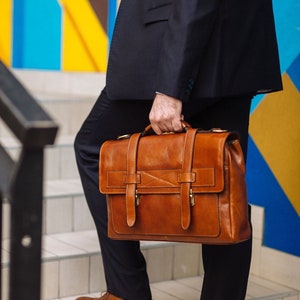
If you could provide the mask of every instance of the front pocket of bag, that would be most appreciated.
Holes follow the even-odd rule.
[[[159,240],[166,236],[173,236],[179,240],[187,235],[191,237],[216,238],[221,234],[221,230],[219,205],[219,199],[218,194],[200,194],[195,196],[195,204],[191,209],[191,226],[186,230],[182,229],[181,219],[182,221],[181,200],[180,195],[162,194],[160,195],[140,195],[139,204],[136,208],[136,222],[133,227],[129,227],[127,223],[126,206],[125,195],[109,195],[109,206],[112,228],[117,235],[142,235],[155,237]]]

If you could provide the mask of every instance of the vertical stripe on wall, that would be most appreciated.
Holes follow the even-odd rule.
[[[111,42],[115,21],[116,16],[117,12],[118,4],[118,0],[109,0],[108,3],[108,17],[109,15],[108,22],[108,34],[109,42]]]
[[[0,39],[0,58],[5,64],[9,65],[11,62],[11,35],[12,13],[12,5],[11,0],[0,0],[0,26],[1,30]]]
[[[13,38],[14,42],[13,47],[13,67],[18,68],[28,68],[45,69],[60,70],[60,59],[61,55],[60,51],[61,47],[61,12],[57,1],[49,0],[38,1],[32,0],[14,0],[14,23]]]
[[[25,21],[24,23],[25,15],[24,0],[14,0],[13,5],[14,9],[13,10],[13,18],[14,22],[13,27],[13,39],[12,60],[12,66],[18,68],[22,68],[24,64],[23,53],[24,55],[24,41]]]
[[[300,50],[300,0],[273,0],[274,11],[278,41],[280,57],[281,67],[282,74],[286,71],[293,62],[298,55]]]

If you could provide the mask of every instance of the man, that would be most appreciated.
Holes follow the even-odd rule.
[[[77,135],[75,143],[76,158],[86,198],[98,232],[108,292],[96,300],[152,300],[144,258],[139,247],[139,242],[110,240],[107,236],[107,215],[105,197],[98,192],[98,161],[99,149],[104,140],[113,139],[122,134],[142,131],[150,121],[152,126],[157,135],[169,131],[181,131],[183,118],[194,127],[208,128],[217,127],[239,131],[245,158],[247,153],[248,124],[251,99],[255,94],[276,91],[282,89],[271,0],[122,0],[119,10],[109,57],[106,86]],[[251,239],[237,245],[223,246],[203,245],[203,264],[205,273],[201,296],[201,300],[241,300],[245,298],[251,257]],[[81,297],[77,300],[93,299],[88,297]]]

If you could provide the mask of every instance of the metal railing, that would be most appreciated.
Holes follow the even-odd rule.
[[[10,248],[9,271],[9,300],[23,299],[38,300],[41,296],[41,252],[42,230],[43,184],[43,162],[45,145],[53,144],[58,130],[58,126],[25,89],[6,66],[0,60],[0,116],[10,130],[21,143],[21,152],[17,160],[13,160],[2,144],[0,142],[0,222],[2,226],[2,204],[4,200],[9,202],[11,208],[10,225]],[[1,248],[2,250],[2,227],[1,234]]]

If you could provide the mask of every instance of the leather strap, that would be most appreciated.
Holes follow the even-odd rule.
[[[128,144],[127,157],[127,173],[126,194],[126,207],[127,219],[127,223],[129,227],[133,227],[136,221],[136,195],[137,183],[139,179],[136,173],[137,168],[136,163],[137,165],[137,152],[138,144],[141,133],[136,133],[131,136]]]
[[[195,139],[197,132],[197,128],[189,128],[186,133],[184,146],[183,155],[182,172],[179,177],[181,178],[181,225],[184,230],[186,230],[189,228],[191,221],[191,205],[190,196],[191,182],[195,182],[195,174],[191,173],[192,169],[193,155]]]

